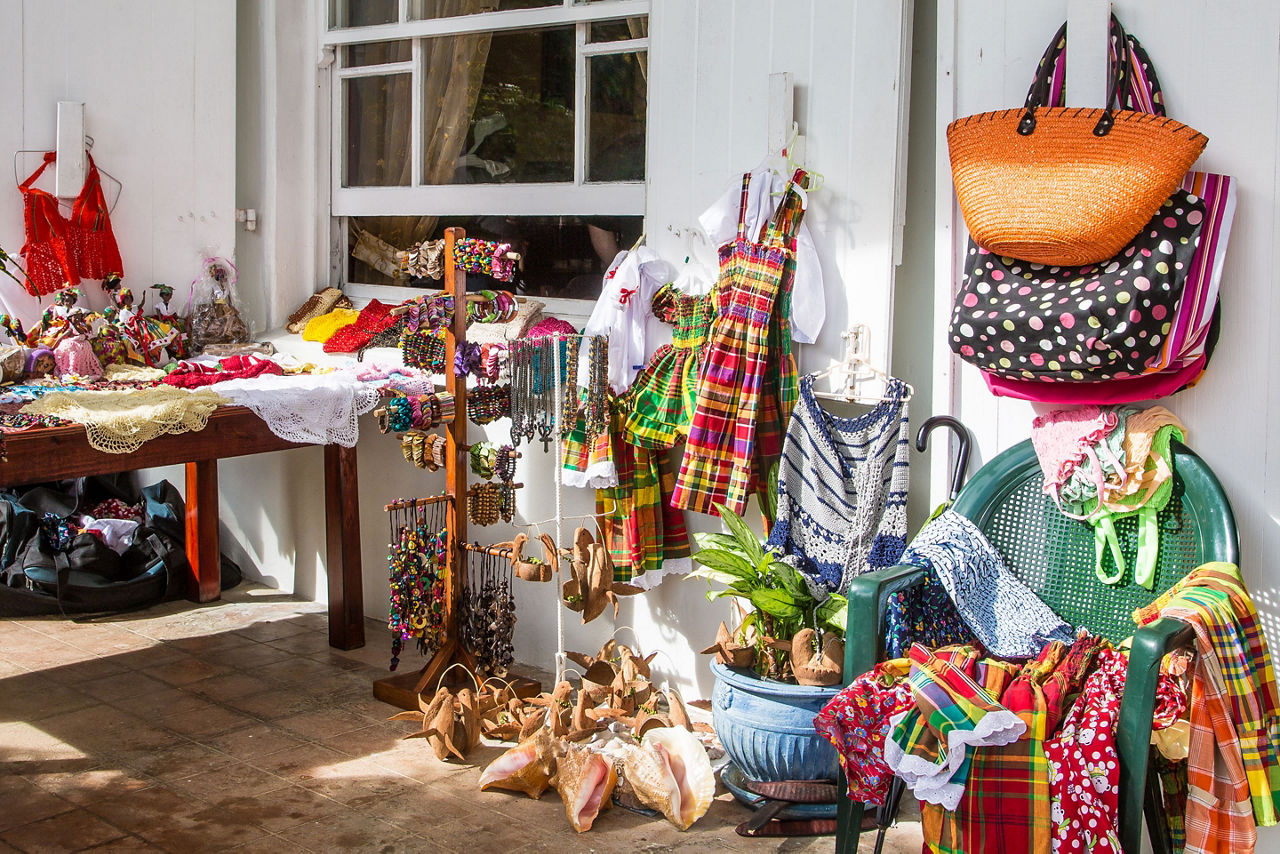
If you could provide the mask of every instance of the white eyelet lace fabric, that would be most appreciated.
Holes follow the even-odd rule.
[[[362,383],[344,370],[326,374],[263,376],[245,380],[232,380],[216,384],[217,391],[235,403],[249,408],[265,422],[273,434],[285,440],[301,444],[335,444],[353,448],[358,440],[358,417],[375,409],[380,397],[376,385]]]

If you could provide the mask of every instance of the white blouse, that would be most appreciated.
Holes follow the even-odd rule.
[[[629,388],[648,359],[647,336],[648,318],[652,316],[651,300],[659,288],[675,279],[676,270],[652,249],[642,246],[631,252],[620,252],[606,272],[601,294],[583,331],[583,335],[603,335],[608,337],[608,375],[610,386],[619,394]],[[579,354],[578,382],[581,387],[589,384],[588,349],[584,347]]]
[[[801,343],[814,343],[825,321],[826,307],[821,266],[807,223],[803,220],[796,236],[796,266],[792,289],[791,312],[792,340]],[[752,170],[748,191],[746,218],[747,234],[754,240],[761,228],[774,213],[789,178],[763,167]],[[700,223],[715,247],[735,239],[737,231],[741,190],[741,181],[736,179],[720,198],[698,218]]]

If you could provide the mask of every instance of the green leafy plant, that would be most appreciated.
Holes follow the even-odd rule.
[[[834,593],[821,603],[815,599],[800,572],[777,558],[774,552],[765,548],[743,518],[721,505],[715,505],[731,533],[694,533],[699,549],[692,557],[698,565],[689,576],[706,580],[710,588],[706,595],[710,602],[726,596],[749,602],[751,606],[737,631],[737,642],[743,643],[754,634],[756,651],[755,668],[758,673],[775,678],[786,678],[789,672],[786,653],[777,648],[776,641],[789,641],[797,632],[806,627],[844,633],[847,610],[846,598]]]

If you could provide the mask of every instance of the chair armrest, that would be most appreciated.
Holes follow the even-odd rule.
[[[1143,798],[1149,763],[1149,752],[1159,672],[1164,656],[1175,649],[1194,645],[1195,633],[1190,625],[1180,620],[1165,617],[1141,627],[1134,633],[1116,733],[1116,744],[1120,762],[1120,798],[1119,807],[1120,839],[1123,851],[1139,851],[1141,837]]]
[[[846,625],[846,649],[843,675],[845,683],[873,668],[881,653],[882,639],[881,631],[888,598],[891,594],[922,584],[924,579],[924,570],[917,566],[898,565],[892,567],[867,573],[854,578],[847,592],[848,606]]]

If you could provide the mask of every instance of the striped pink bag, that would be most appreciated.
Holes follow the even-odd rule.
[[[983,372],[988,388],[997,396],[1057,404],[1118,404],[1164,397],[1195,384],[1207,366],[1217,332],[1213,329],[1218,309],[1220,280],[1237,199],[1237,182],[1230,176],[1193,170],[1186,175],[1180,188],[1202,199],[1205,210],[1198,245],[1190,266],[1182,298],[1172,315],[1162,351],[1141,376],[1098,383],[1082,383],[1012,379]],[[1132,75],[1127,88],[1127,103],[1119,106],[1163,116],[1165,112],[1162,92],[1149,56],[1135,37],[1127,35]],[[1064,51],[1054,56],[1050,50],[1042,61],[1054,61],[1049,104],[1061,105],[1065,79]],[[1113,39],[1111,46],[1113,56],[1117,47]]]

